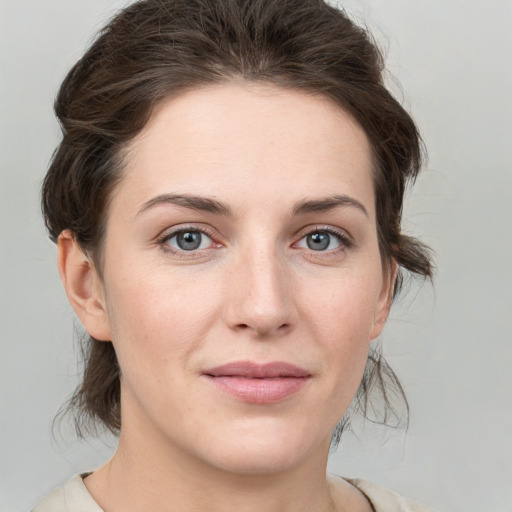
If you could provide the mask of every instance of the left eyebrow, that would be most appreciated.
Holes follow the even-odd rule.
[[[335,195],[329,197],[317,199],[303,200],[296,203],[293,209],[293,214],[304,214],[318,212],[327,212],[340,207],[352,207],[357,209],[363,213],[369,219],[369,215],[363,204],[356,199],[345,195]]]

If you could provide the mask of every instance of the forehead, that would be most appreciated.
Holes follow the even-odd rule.
[[[125,158],[125,176],[114,196],[127,194],[132,205],[141,204],[153,195],[164,193],[190,193],[221,197],[225,200],[236,202],[259,195],[261,201],[295,201],[306,196],[321,196],[350,193],[366,204],[368,211],[373,214],[373,194],[371,149],[364,130],[346,111],[325,97],[273,86],[242,83],[218,85],[195,89],[163,102],[156,107],[147,125],[129,145]]]

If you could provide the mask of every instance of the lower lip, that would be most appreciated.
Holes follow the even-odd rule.
[[[217,389],[242,401],[259,404],[266,404],[279,402],[293,395],[301,390],[305,385],[309,379],[308,377],[257,378],[249,378],[234,376],[206,376],[209,380]]]

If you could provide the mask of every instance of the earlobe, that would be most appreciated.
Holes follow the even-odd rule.
[[[391,308],[397,274],[398,266],[395,260],[392,260],[387,270],[384,274],[383,284],[381,292],[378,299],[373,326],[370,338],[372,340],[378,337],[381,333],[388,317]]]
[[[58,267],[60,276],[70,303],[85,329],[91,336],[98,340],[111,341],[111,332],[103,294],[102,284],[94,265],[84,253],[70,230],[65,230],[60,233],[57,243],[58,247]]]

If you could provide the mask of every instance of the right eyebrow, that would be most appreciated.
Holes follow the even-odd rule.
[[[228,205],[211,198],[186,194],[161,194],[146,201],[138,211],[137,214],[138,215],[156,206],[166,204],[175,205],[186,208],[199,211],[217,214],[217,215],[232,216],[232,212]]]

